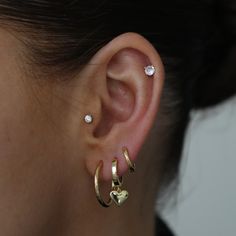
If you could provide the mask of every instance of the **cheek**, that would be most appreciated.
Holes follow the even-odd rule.
[[[32,82],[33,78],[26,79],[19,69],[18,65],[21,61],[16,55],[18,48],[14,45],[18,44],[11,37],[7,37],[7,33],[0,30],[0,63],[1,67],[0,74],[0,235],[16,235],[21,236],[22,227],[26,225],[29,231],[28,233],[24,232],[24,236],[29,235],[36,235],[35,231],[49,220],[44,217],[47,213],[48,217],[56,206],[57,202],[55,196],[60,196],[58,188],[60,170],[52,154],[49,147],[53,147],[49,140],[49,129],[45,128],[44,121],[38,114],[39,108],[30,91],[33,86]],[[34,227],[30,229],[30,224]]]
[[[0,135],[0,235],[7,235],[15,227],[14,231],[20,232],[18,228],[24,225],[34,226],[34,228],[28,228],[29,233],[24,235],[34,235],[34,232],[42,229],[47,222],[45,215],[52,218],[55,218],[52,212],[56,212],[55,209],[59,208],[55,196],[60,195],[57,188],[59,180],[57,170],[58,168],[54,160],[47,155],[47,150],[43,141],[37,138],[35,132],[26,124],[23,126],[18,123],[19,120],[11,118],[13,119],[0,120],[0,130],[2,131]]]
[[[0,101],[6,101],[3,103],[0,102],[0,235],[7,235],[15,227],[14,231],[18,231],[17,228],[23,225],[34,225],[34,229],[29,229],[29,235],[34,235],[32,232],[38,228],[42,228],[46,222],[45,215],[50,215],[57,203],[55,197],[59,180],[59,176],[57,172],[58,168],[55,161],[50,154],[48,140],[44,140],[48,133],[42,131],[35,117],[25,103],[23,98],[11,99],[3,98],[0,94]]]
[[[13,115],[9,111],[4,113],[4,116],[0,114],[0,184],[0,222],[5,222],[5,224],[0,223],[0,228],[5,227],[9,224],[4,216],[7,214],[7,219],[11,219],[12,213],[17,215],[17,211],[26,211],[22,208],[26,206],[25,202],[27,198],[30,205],[30,196],[34,190],[34,185],[40,186],[38,177],[39,175],[36,165],[35,160],[33,155],[30,155],[31,150],[30,149],[30,137],[27,133],[27,128],[20,127],[18,120],[20,118],[18,114]]]

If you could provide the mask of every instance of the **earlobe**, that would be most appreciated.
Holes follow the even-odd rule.
[[[98,52],[92,60],[91,64],[102,65],[96,67],[96,69],[91,68],[90,73],[91,77],[97,78],[93,82],[94,89],[96,97],[99,97],[99,104],[96,109],[98,115],[94,117],[94,121],[91,125],[89,136],[87,140],[87,153],[85,161],[88,172],[93,176],[100,160],[104,163],[101,172],[101,178],[104,180],[112,180],[112,162],[116,157],[118,161],[118,174],[123,175],[129,168],[134,169],[133,163],[136,159],[139,152],[154,122],[158,110],[164,77],[164,69],[159,55],[149,42],[141,36],[133,33],[127,33],[116,38]],[[124,150],[129,154],[130,162],[127,161]]]

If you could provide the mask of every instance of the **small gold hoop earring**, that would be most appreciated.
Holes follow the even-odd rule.
[[[109,199],[106,203],[101,196],[100,192],[99,181],[100,171],[103,165],[103,163],[104,162],[100,161],[97,168],[95,173],[94,180],[95,189],[96,197],[99,202],[102,206],[107,208],[108,207],[112,204],[112,200],[110,196]]]
[[[123,181],[122,177],[119,177],[118,174],[118,161],[116,157],[112,162],[112,191],[110,192],[110,196],[111,198],[117,206],[121,206],[127,199],[129,195],[129,194],[126,190],[122,190],[121,188],[123,183]]]
[[[112,185],[113,189],[115,187],[121,187],[123,182],[123,181],[122,177],[119,177],[118,174],[118,170],[117,172],[118,166],[118,160],[115,158],[112,162],[112,181],[113,187]]]
[[[127,164],[129,167],[131,173],[134,172],[135,172],[136,166],[134,165],[136,164],[131,162],[129,153],[127,148],[125,147],[122,148],[122,149],[124,157],[125,157]]]

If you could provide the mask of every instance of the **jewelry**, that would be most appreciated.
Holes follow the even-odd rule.
[[[122,190],[121,188],[123,183],[122,178],[123,177],[119,177],[117,172],[118,166],[118,160],[115,158],[112,162],[112,191],[110,192],[110,196],[111,198],[117,206],[121,206],[127,199],[129,194],[128,193],[126,190]]]
[[[134,172],[136,167],[134,163],[131,162],[129,153],[127,148],[125,147],[122,148],[123,154],[128,165],[131,173]]]
[[[88,115],[85,115],[84,119],[85,123],[90,124],[93,122],[93,116],[90,114],[86,114]]]
[[[153,65],[149,65],[145,67],[144,66],[145,74],[150,77],[151,77],[155,74],[156,70],[154,66]]]
[[[119,161],[115,158],[112,162],[112,181],[113,187],[121,187],[123,182],[123,181],[122,177],[119,177],[117,172],[118,166],[117,168],[118,162]]]
[[[110,192],[110,196],[113,201],[114,201],[117,206],[121,206],[127,199],[129,195],[127,191],[126,190],[122,190],[119,188],[116,190],[114,190]]]
[[[127,199],[129,195],[129,194],[126,190],[122,190],[121,188],[123,183],[122,177],[120,177],[119,178],[117,168],[118,170],[118,160],[115,158],[112,162],[112,189],[110,192],[110,197],[107,202],[104,201],[102,197],[100,192],[99,181],[100,171],[103,165],[103,163],[104,162],[100,161],[96,169],[94,177],[94,182],[96,197],[98,201],[102,206],[107,208],[108,207],[112,204],[112,200],[117,206],[121,206]]]
[[[104,162],[100,161],[95,173],[94,180],[95,189],[96,197],[99,202],[102,206],[107,208],[108,207],[111,205],[112,201],[112,200],[110,197],[109,199],[106,203],[101,196],[100,191],[99,185],[99,181],[100,171],[103,165],[103,163]]]

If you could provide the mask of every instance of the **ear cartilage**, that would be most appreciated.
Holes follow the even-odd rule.
[[[144,66],[145,74],[149,77],[151,77],[155,74],[156,70],[154,66],[153,65],[149,65],[145,67]]]
[[[93,116],[90,114],[86,114],[88,115],[85,115],[84,119],[85,123],[90,124],[93,122]]]

